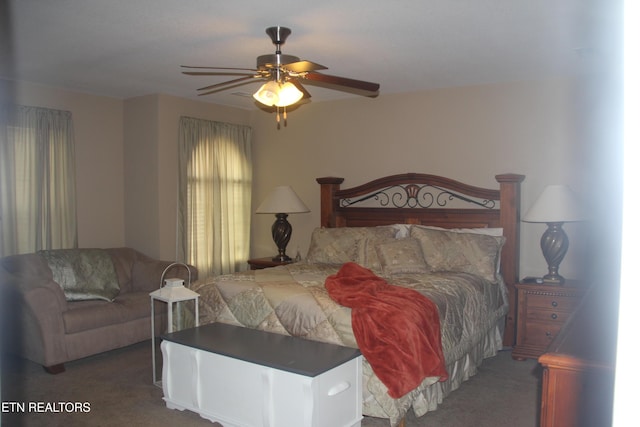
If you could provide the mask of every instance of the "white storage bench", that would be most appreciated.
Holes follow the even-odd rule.
[[[164,399],[168,408],[182,410],[187,409],[198,413],[204,418],[221,423],[226,427],[325,427],[360,426],[362,417],[362,357],[359,350],[350,348],[218,323],[214,323],[164,335],[161,347],[163,358],[163,385]]]

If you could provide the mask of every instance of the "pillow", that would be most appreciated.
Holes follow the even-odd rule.
[[[503,235],[503,228],[499,227],[493,228],[489,227],[469,228],[446,228],[434,226],[420,225],[411,225],[411,228],[420,228],[452,232],[463,233],[480,234],[499,237]]]
[[[116,272],[111,257],[106,251],[99,249],[62,249],[58,250],[48,250],[38,251],[39,255],[45,258],[52,272],[54,280],[61,286],[68,301],[89,300],[99,299],[111,302],[119,294],[120,290]]]
[[[364,248],[362,252],[362,260],[361,265],[376,273],[383,274],[383,268],[376,248],[381,244],[388,242],[392,242],[396,240],[396,237],[371,237],[364,240],[363,244]]]
[[[482,277],[491,282],[497,282],[497,270],[501,249],[504,244],[505,238],[501,236],[492,236],[474,233],[467,233],[456,231],[448,231],[416,226],[411,228],[410,236],[418,240],[422,249],[424,257],[430,271],[434,272],[447,271],[471,273]]]
[[[419,225],[412,225],[412,227],[416,227],[430,229],[438,230],[461,233],[466,233],[487,235],[496,237],[499,245],[503,245],[504,243],[502,240],[503,232],[503,228],[499,227],[489,227],[467,228],[445,228],[433,226]],[[501,262],[501,258],[502,257],[498,256],[498,261],[496,267],[496,275],[498,275],[500,271]]]
[[[378,244],[376,248],[382,269],[385,274],[389,275],[401,273],[428,273],[429,270],[425,262],[422,250],[418,240],[411,238],[403,238]]]
[[[327,228],[316,228],[312,233],[310,246],[307,256],[307,262],[312,263],[341,264],[348,262],[355,262],[361,265],[365,263],[365,243],[367,239],[374,239],[391,238],[395,236],[396,230],[391,226],[380,226],[378,227],[349,227]]]

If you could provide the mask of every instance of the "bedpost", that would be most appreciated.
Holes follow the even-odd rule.
[[[315,180],[321,185],[321,220],[320,227],[336,227],[336,222],[335,213],[338,206],[336,206],[337,201],[334,197],[335,193],[340,189],[340,185],[344,180],[344,178],[332,177],[322,177]]]
[[[502,274],[508,289],[509,301],[509,311],[507,315],[503,340],[504,346],[511,346],[515,344],[516,321],[515,317],[517,300],[515,285],[519,281],[520,225],[520,184],[526,176],[515,174],[502,174],[495,177],[500,184],[500,223],[506,240],[501,255],[501,266]]]

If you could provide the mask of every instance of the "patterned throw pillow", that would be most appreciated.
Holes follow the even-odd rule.
[[[383,272],[387,275],[403,273],[428,273],[429,269],[425,261],[419,241],[412,238],[403,238],[379,244],[376,248]]]
[[[391,238],[395,236],[396,230],[391,226],[381,226],[379,227],[350,227],[328,228],[316,228],[312,233],[310,246],[307,256],[307,262],[312,263],[339,264],[343,264],[347,262],[355,262],[362,265],[365,263],[365,243],[367,239],[379,240],[385,238]]]
[[[505,238],[501,236],[492,236],[473,233],[467,233],[436,230],[417,226],[410,229],[410,236],[419,240],[426,262],[431,272],[451,271],[456,272],[466,272],[480,276],[491,282],[497,282],[497,269],[501,249],[504,244]]]

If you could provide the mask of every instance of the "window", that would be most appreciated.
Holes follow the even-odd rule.
[[[238,271],[246,267],[246,261],[249,255],[251,206],[252,169],[251,154],[251,127],[185,117],[181,117],[179,129],[179,165],[178,258],[197,267],[201,277]]]
[[[16,106],[3,115],[3,120],[0,126],[0,256],[33,252],[42,249],[52,249],[77,247],[75,164],[74,135],[71,112],[36,107]]]

